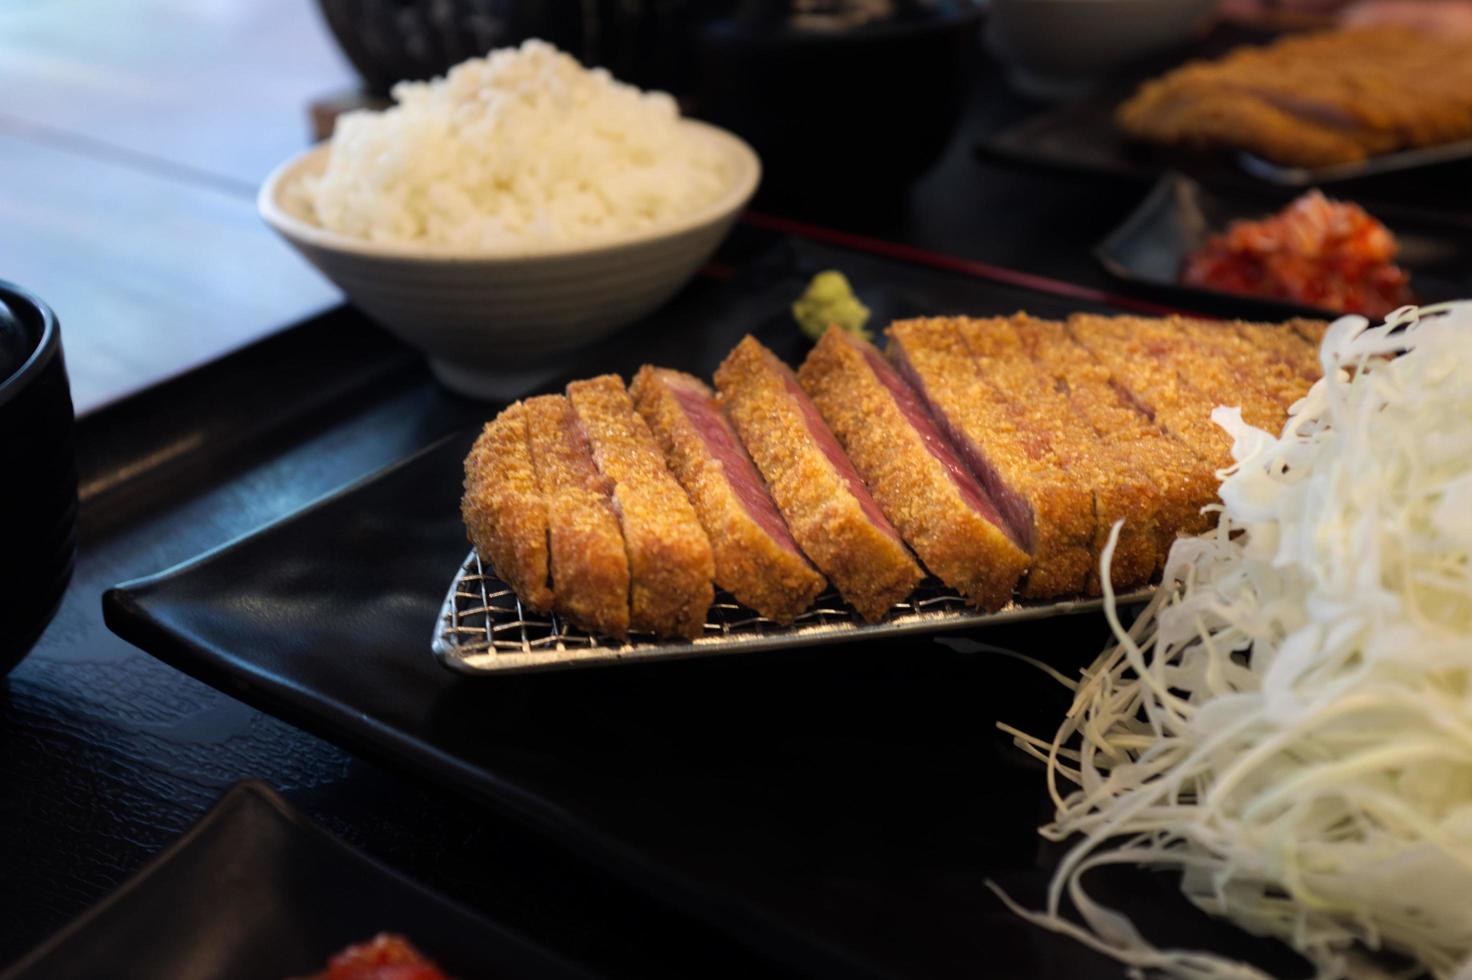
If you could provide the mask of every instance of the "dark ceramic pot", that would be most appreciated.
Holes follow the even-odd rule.
[[[73,410],[62,352],[59,324],[52,311],[32,295],[8,283],[0,282],[0,542],[0,675],[9,670],[25,655],[52,617],[72,573],[76,546],[77,490],[73,442]]]
[[[846,202],[866,209],[901,198],[912,183],[934,164],[953,136],[972,81],[970,62],[978,54],[981,11],[968,2],[914,5],[908,15],[845,30],[803,30],[788,26],[792,21],[753,16],[713,22],[700,31],[698,115],[741,135],[756,149],[763,162],[763,196],[767,199]]]
[[[588,65],[605,67],[622,81],[683,95],[694,85],[694,31],[698,24],[727,12],[736,0],[318,0],[318,5],[341,48],[373,93],[385,96],[396,81],[436,77],[463,60],[534,37],[551,42]]]

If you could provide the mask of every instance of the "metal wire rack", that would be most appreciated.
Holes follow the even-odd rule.
[[[737,603],[729,594],[718,589],[701,638],[670,640],[647,634],[633,634],[623,641],[582,631],[554,614],[543,614],[524,608],[513,591],[482,564],[473,550],[457,573],[441,608],[432,642],[433,655],[449,670],[476,675],[539,671],[596,665],[697,657],[955,630],[1099,610],[1103,600],[1092,598],[1033,604],[1016,603],[991,614],[968,608],[960,595],[929,579],[878,623],[867,623],[831,589],[822,594],[811,608],[790,625],[778,624]],[[1119,597],[1121,602],[1143,601],[1151,589]]]

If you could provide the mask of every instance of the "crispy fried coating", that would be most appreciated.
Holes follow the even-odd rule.
[[[713,599],[714,565],[710,543],[683,488],[669,472],[662,453],[645,420],[637,413],[620,377],[610,374],[568,384],[567,394],[587,436],[594,460],[602,474],[612,482],[613,501],[621,523],[630,572],[630,628],[662,635],[695,638],[703,635],[706,616]]]
[[[1285,325],[1289,327],[1302,339],[1314,349],[1316,357],[1322,345],[1328,326],[1328,322],[1313,320],[1296,319],[1288,321]]]
[[[1107,370],[1120,389],[1158,425],[1185,444],[1215,470],[1231,464],[1231,441],[1225,432],[1211,421],[1210,413],[1218,403],[1179,372],[1176,365],[1142,337],[1122,328],[1117,318],[1088,314],[1075,314],[1065,322],[1069,336]]]
[[[1230,366],[1239,387],[1247,387],[1256,393],[1260,406],[1271,409],[1272,433],[1279,433],[1287,417],[1288,409],[1310,389],[1313,380],[1305,378],[1296,365],[1287,363],[1262,342],[1250,340],[1243,336],[1236,323],[1197,320],[1186,318],[1171,318],[1167,325],[1178,327],[1188,339],[1199,342],[1203,348],[1214,352]]]
[[[1096,438],[1155,488],[1159,508],[1155,524],[1157,535],[1156,571],[1162,567],[1176,536],[1200,534],[1212,523],[1200,509],[1217,499],[1216,459],[1201,456],[1155,422],[1125,392],[1100,362],[1072,340],[1063,324],[1019,315],[1012,322],[1025,348],[1040,371],[1065,393],[1077,414],[1087,422]]]
[[[710,388],[692,375],[646,365],[639,371],[629,389],[635,405],[662,448],[671,471],[684,488],[708,536],[713,553],[715,581],[742,603],[767,618],[786,625],[809,608],[826,585],[826,581],[801,552]]]
[[[851,605],[867,620],[876,621],[919,584],[924,575],[863,485],[789,368],[749,335],[725,358],[714,378],[734,427],[765,480],[796,541]]]
[[[1073,474],[1043,432],[1031,426],[1023,413],[986,380],[960,332],[960,321],[949,317],[897,321],[888,328],[889,355],[922,393],[936,417],[1021,538],[1031,548],[1032,564],[1021,590],[1024,597],[1039,598],[1084,592],[1092,564],[1095,520],[1091,489]]]
[[[1235,322],[1230,325],[1245,340],[1266,350],[1300,377],[1311,384],[1322,376],[1321,366],[1318,360],[1318,349],[1293,328],[1301,323],[1308,331],[1323,328],[1323,321],[1305,320],[1291,320],[1280,324],[1241,322]]]
[[[960,320],[960,331],[987,381],[1012,403],[1029,427],[1043,435],[1072,475],[1093,494],[1094,519],[1091,564],[1085,588],[1091,595],[1101,592],[1099,560],[1115,522],[1123,521],[1111,565],[1112,582],[1119,588],[1130,588],[1148,582],[1159,561],[1157,517],[1161,505],[1153,485],[1141,476],[1111,446],[1096,437],[1091,427],[1074,409],[1065,392],[1035,365],[1010,319]]]
[[[529,446],[525,407],[519,402],[511,405],[485,426],[466,459],[462,516],[470,538],[478,554],[527,606],[542,613],[553,609],[553,594],[549,585],[548,520],[546,504],[537,482]]]
[[[1266,354],[1261,348],[1247,343],[1224,325],[1181,317],[1155,318],[1116,316],[1105,329],[1145,344],[1152,355],[1164,359],[1217,405],[1240,408],[1245,422],[1273,433],[1280,432],[1290,405],[1307,391],[1309,384]]]
[[[527,430],[536,477],[547,505],[554,608],[579,626],[622,639],[629,628],[629,564],[609,481],[597,470],[585,433],[568,398],[550,394],[525,401]]]
[[[1008,603],[1030,557],[1010,538],[994,505],[928,417],[917,396],[870,345],[832,326],[810,353],[798,372],[799,380],[857,468],[883,512],[935,575],[981,609],[994,610]],[[885,382],[881,371],[902,389],[898,392]],[[912,401],[910,407],[899,401],[907,393]]]
[[[1373,155],[1472,137],[1472,38],[1451,34],[1435,35],[1392,25],[1285,37],[1269,45],[1240,47],[1218,61],[1193,61],[1147,83],[1117,110],[1116,122],[1129,135],[1146,141],[1192,148],[1240,149],[1285,165],[1315,167],[1359,161]]]

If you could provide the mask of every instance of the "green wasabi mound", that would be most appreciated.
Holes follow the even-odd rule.
[[[815,343],[831,324],[866,340],[872,339],[872,333],[865,328],[871,314],[869,308],[859,301],[845,275],[837,270],[826,270],[815,275],[804,292],[792,305],[792,314],[803,334]]]

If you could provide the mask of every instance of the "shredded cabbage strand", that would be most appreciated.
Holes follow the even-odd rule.
[[[1472,978],[1472,301],[1396,311],[1382,326],[1349,316],[1332,324],[1320,347],[1324,376],[1295,407],[1279,437],[1244,424],[1238,409],[1217,408],[1212,418],[1232,436],[1234,465],[1222,472],[1220,521],[1213,535],[1176,541],[1157,597],[1127,630],[1116,615],[1104,557],[1106,603],[1116,642],[1085,671],[1066,719],[1050,742],[1013,732],[1019,746],[1046,759],[1056,818],[1041,831],[1049,840],[1076,840],[1058,867],[1043,911],[1016,910],[1035,923],[1075,937],[1133,967],[1185,978],[1262,977],[1255,968],[1210,953],[1157,948],[1121,915],[1090,900],[1081,880],[1090,868],[1119,863],[1180,870],[1182,891],[1196,905],[1256,933],[1280,937],[1311,961],[1319,978],[1393,976],[1365,951],[1389,950],[1409,957],[1437,978]]]

